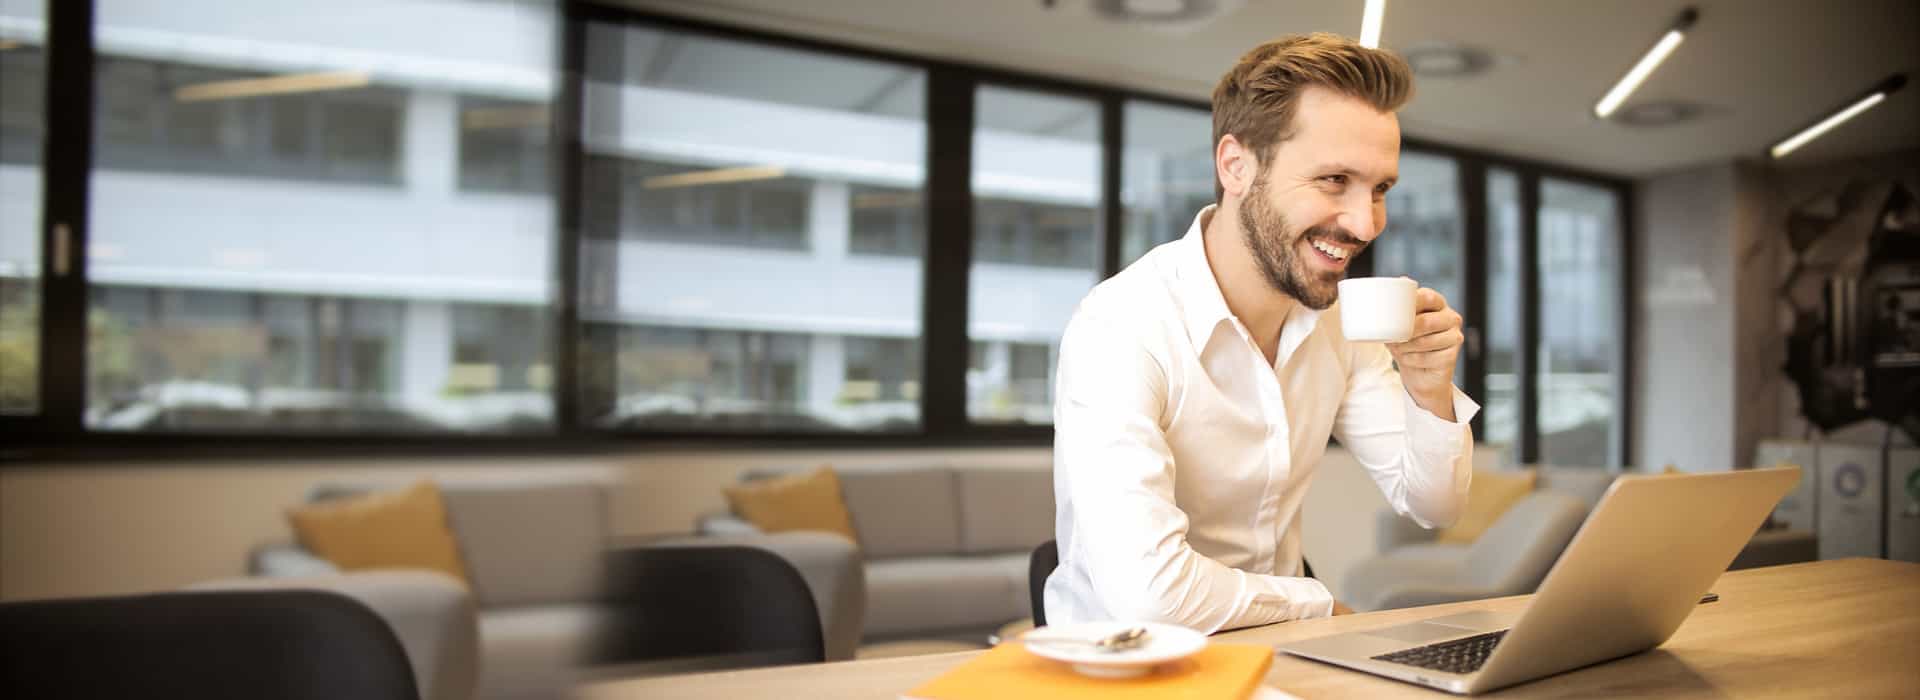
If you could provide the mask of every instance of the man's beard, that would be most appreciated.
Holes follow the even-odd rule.
[[[1337,283],[1345,276],[1344,270],[1321,272],[1312,271],[1296,249],[1303,239],[1316,238],[1340,244],[1350,250],[1349,259],[1359,254],[1366,244],[1337,227],[1323,225],[1292,233],[1283,215],[1271,210],[1266,197],[1266,179],[1263,173],[1253,184],[1238,213],[1244,241],[1262,275],[1273,289],[1296,300],[1313,310],[1325,310],[1338,299]]]

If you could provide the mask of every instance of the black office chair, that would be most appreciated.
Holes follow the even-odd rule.
[[[185,592],[105,598],[61,599],[0,604],[0,697],[120,700],[141,697],[207,700],[273,698],[288,700],[419,700],[405,649],[387,624],[364,604],[340,594],[303,590]]]
[[[825,649],[818,611],[805,579],[793,565],[768,550],[739,546],[675,546],[669,545],[620,550],[607,555],[607,601],[617,612],[609,632],[595,642],[591,662],[598,664],[625,664],[682,660],[686,670],[712,670],[825,661]],[[674,663],[649,665],[656,671],[673,671]]]
[[[1059,562],[1058,546],[1056,540],[1048,540],[1037,547],[1030,556],[1029,569],[1029,590],[1034,623],[1036,627],[1047,625],[1044,609],[1044,586],[1046,580],[1057,567]],[[1302,557],[1303,577],[1315,578],[1309,563]]]

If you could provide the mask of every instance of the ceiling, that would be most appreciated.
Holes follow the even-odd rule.
[[[1701,17],[1685,41],[1625,105],[1677,99],[1701,108],[1695,121],[1660,127],[1633,127],[1592,117],[1592,105],[1690,3],[1674,0],[1593,3],[1589,0],[1397,0],[1388,4],[1382,44],[1397,51],[1437,43],[1471,46],[1494,56],[1491,69],[1466,78],[1417,78],[1415,100],[1401,113],[1405,132],[1412,137],[1630,177],[1740,157],[1761,158],[1771,144],[1856,98],[1871,85],[1898,71],[1920,79],[1920,3],[1909,0],[1710,0],[1693,2]],[[1204,24],[1176,29],[1120,23],[1093,15],[1090,0],[1054,0],[1051,10],[1040,0],[610,0],[613,4],[880,50],[1011,69],[1204,101],[1218,77],[1246,49],[1281,34],[1308,31],[1359,32],[1361,0],[1246,0]],[[1920,86],[1913,86],[1787,157],[1783,165],[1804,165],[1920,147]]]

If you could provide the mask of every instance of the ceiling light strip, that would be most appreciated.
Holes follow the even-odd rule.
[[[1360,43],[1367,48],[1379,48],[1382,29],[1386,0],[1366,0],[1360,37]]]
[[[1684,10],[1674,24],[1636,64],[1609,90],[1594,107],[1594,114],[1601,119],[1609,117],[1658,67],[1683,41],[1686,33],[1697,19],[1699,13],[1690,7]]]
[[[1771,157],[1778,160],[1816,138],[1878,104],[1905,85],[1906,74],[1897,74],[1882,81],[1853,103],[1773,146],[1770,150]]]
[[[362,87],[370,84],[370,74],[360,71],[309,73],[209,82],[185,86],[175,90],[174,97],[178,102],[190,102],[299,93]]]

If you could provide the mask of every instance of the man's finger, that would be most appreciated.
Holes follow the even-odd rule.
[[[1414,321],[1413,337],[1418,337],[1436,333],[1461,326],[1463,321],[1459,314],[1450,310],[1442,310],[1417,314]]]
[[[1403,367],[1410,367],[1424,369],[1452,369],[1457,365],[1458,357],[1457,348],[1445,348],[1436,350],[1414,351],[1403,351],[1396,354],[1395,361]]]
[[[1460,346],[1464,340],[1464,335],[1458,328],[1452,328],[1416,337],[1404,342],[1391,344],[1391,349],[1396,353],[1419,352],[1425,352]]]
[[[1423,312],[1440,310],[1447,307],[1445,297],[1435,290],[1430,288],[1419,288],[1416,294],[1416,311]]]

